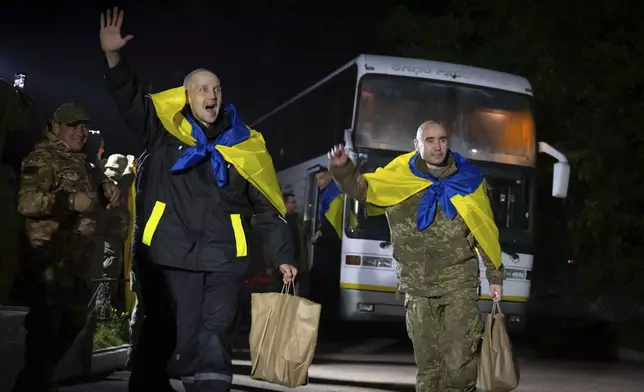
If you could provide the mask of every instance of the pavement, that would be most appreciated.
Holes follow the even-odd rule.
[[[387,331],[362,330],[358,329],[349,332],[345,331],[320,338],[314,363],[309,370],[309,384],[296,390],[309,392],[413,392],[416,371],[410,342],[401,330]],[[523,392],[570,392],[587,391],[610,392],[642,392],[644,388],[644,364],[596,360],[592,361],[542,358],[531,348],[517,343],[515,350],[519,363],[521,374],[520,386],[514,391]],[[294,390],[250,379],[250,362],[247,345],[243,336],[236,350],[234,362],[235,372],[233,392],[286,391]],[[62,388],[63,392],[126,392],[128,372],[118,372],[106,379],[95,383],[70,386]],[[173,385],[177,391],[185,391],[180,383],[174,380]]]

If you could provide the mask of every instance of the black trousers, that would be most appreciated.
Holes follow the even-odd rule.
[[[25,327],[27,331],[25,347],[25,362],[22,370],[14,383],[13,392],[41,392],[48,391],[52,385],[52,378],[59,362],[71,347],[87,321],[88,309],[88,303],[91,298],[91,292],[87,283],[84,279],[67,276],[60,276],[47,282],[39,278],[32,278],[28,284],[27,303],[29,307],[29,311],[25,318]]]
[[[169,389],[167,365],[174,352],[174,372],[181,377],[186,391],[229,392],[232,381],[232,346],[239,298],[244,276],[238,273],[198,272],[176,269],[142,262],[139,271],[142,295],[146,304],[146,315],[142,325],[141,334],[130,380],[130,391],[165,390]]]

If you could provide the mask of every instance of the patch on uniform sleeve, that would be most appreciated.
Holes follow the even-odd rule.
[[[23,166],[22,173],[25,174],[32,174],[30,175],[36,174],[40,171],[40,167],[38,166],[25,166],[24,168]]]

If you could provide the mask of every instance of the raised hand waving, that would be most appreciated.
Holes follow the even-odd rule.
[[[105,53],[116,53],[126,45],[126,43],[133,39],[133,35],[127,35],[126,37],[122,37],[121,32],[121,28],[124,16],[124,11],[120,11],[115,6],[112,13],[109,9],[105,13],[101,13],[101,26],[100,33],[101,47]]]

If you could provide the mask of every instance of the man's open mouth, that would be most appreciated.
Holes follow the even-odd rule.
[[[214,114],[216,111],[216,104],[209,104],[211,105],[206,105],[206,107],[205,107],[207,111]]]

